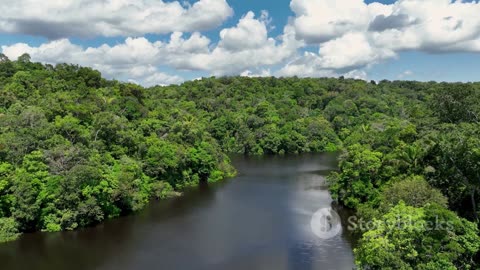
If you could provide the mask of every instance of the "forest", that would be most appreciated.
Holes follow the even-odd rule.
[[[239,77],[205,78],[176,85],[144,88],[135,84],[103,79],[99,72],[90,68],[67,64],[54,65],[34,63],[26,53],[14,61],[0,54],[0,242],[15,240],[22,233],[38,231],[54,232],[90,226],[143,209],[150,201],[176,196],[185,188],[204,182],[214,182],[233,177],[236,173],[229,159],[230,154],[259,155],[281,155],[314,152],[340,152],[339,169],[327,178],[332,197],[341,204],[354,210],[361,219],[375,222],[377,226],[355,232],[360,240],[354,251],[358,269],[474,269],[480,267],[480,244],[478,212],[480,193],[480,83],[449,83],[398,81],[366,81],[342,78],[255,78]],[[427,226],[440,223],[447,226]]]

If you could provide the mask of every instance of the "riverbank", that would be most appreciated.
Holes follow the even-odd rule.
[[[81,270],[95,269],[102,270],[123,270],[161,268],[170,269],[309,269],[314,270],[327,268],[331,269],[350,270],[353,266],[353,253],[349,238],[344,233],[327,240],[320,239],[312,233],[310,226],[311,215],[318,209],[331,206],[332,200],[326,189],[320,188],[328,172],[336,169],[336,156],[327,154],[308,154],[304,155],[265,157],[232,157],[232,162],[239,172],[234,179],[185,190],[184,196],[151,204],[138,214],[107,221],[97,226],[76,231],[45,234],[37,233],[25,235],[18,241],[0,245],[0,258],[2,262],[2,270],[19,269],[58,270],[62,269]]]

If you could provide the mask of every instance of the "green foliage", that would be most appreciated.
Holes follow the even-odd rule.
[[[446,208],[448,205],[448,200],[438,189],[432,188],[430,184],[421,176],[414,175],[399,179],[392,179],[391,183],[385,185],[377,201],[369,201],[364,204],[358,206],[357,214],[366,220],[371,220],[374,218],[379,218],[393,207],[402,202],[408,206],[417,207],[423,207],[432,204],[436,204]]]
[[[215,182],[233,176],[235,172],[224,150],[210,132],[210,116],[192,101],[173,99],[152,89],[145,89],[136,85],[103,80],[98,71],[73,65],[61,64],[54,66],[32,63],[28,55],[23,55],[15,62],[0,54],[0,176],[0,217],[6,226],[4,240],[13,239],[16,232],[73,230],[81,227],[90,226],[111,218],[137,211],[145,207],[152,198],[163,199],[178,195],[181,189],[203,182]],[[257,109],[259,114],[278,122],[278,117],[269,113],[272,105],[264,104]],[[9,224],[15,224],[15,232]]]
[[[453,224],[449,230],[419,230],[409,225],[403,230],[383,224],[365,233],[356,253],[359,266],[365,269],[465,269],[477,266],[473,260],[479,243],[475,225],[446,210],[447,205],[462,216],[476,221],[480,186],[480,129],[478,121],[480,83],[459,84],[382,81],[377,84],[352,79],[245,78],[241,77],[206,78],[174,86],[143,88],[137,85],[104,80],[98,71],[74,65],[60,64],[55,66],[32,63],[28,55],[23,55],[15,62],[0,54],[0,241],[12,240],[21,232],[72,230],[140,210],[152,199],[163,199],[178,195],[182,189],[204,182],[216,182],[233,176],[235,172],[227,155],[233,153],[254,155],[344,151],[340,157],[339,170],[328,177],[333,198],[346,206],[359,210],[361,216],[379,221],[411,220],[426,223],[439,216]]]
[[[11,206],[13,198],[11,193],[9,192],[12,185],[12,180],[11,176],[14,171],[13,165],[6,163],[0,163],[0,218],[11,215]]]
[[[255,79],[235,77],[236,78],[210,78],[184,84],[179,86],[161,87],[155,87],[146,91],[153,97],[147,101],[154,106],[160,106],[161,99],[167,98],[180,104],[186,104],[192,106],[188,112],[194,114],[193,116],[183,114],[174,109],[177,119],[182,120],[176,124],[176,128],[183,137],[183,141],[190,139],[184,135],[200,130],[198,123],[202,121],[207,130],[226,152],[255,155],[334,151],[341,147],[341,142],[335,132],[334,127],[324,115],[323,109],[331,95],[326,89],[332,81],[315,79],[308,80],[259,78]]]
[[[359,204],[377,199],[379,194],[377,188],[383,183],[380,174],[380,170],[382,166],[382,161],[383,153],[372,151],[359,144],[355,144],[347,148],[347,150],[340,158],[340,163],[341,173],[334,173],[329,176],[330,188],[333,198],[342,201],[347,207],[356,208]]]
[[[441,206],[434,204],[419,208],[408,206],[402,202],[378,219],[374,220],[374,228],[364,233],[360,245],[355,251],[357,263],[360,269],[471,269],[473,265],[473,258],[480,248],[480,239],[476,225],[461,218]]]
[[[364,96],[353,99],[354,93],[343,93],[327,105],[325,111],[343,142],[346,151],[340,157],[340,170],[329,175],[330,189],[334,198],[344,205],[356,209],[362,220],[374,220],[379,226],[363,234],[356,253],[356,260],[361,269],[470,269],[478,267],[477,225],[460,218],[453,212],[446,210],[449,206],[461,215],[474,221],[478,221],[478,205],[480,170],[480,128],[477,117],[480,84],[446,84],[382,81],[378,86],[376,95],[366,92],[361,92]],[[432,222],[439,217],[453,225],[447,230],[417,230],[412,227],[399,228],[385,225],[396,221],[396,215],[402,221]],[[352,99],[356,108],[351,103]]]
[[[152,183],[151,187],[153,196],[157,199],[166,199],[178,196],[180,195],[180,193],[175,191],[171,185],[167,182],[160,181],[158,182]]]
[[[448,205],[448,200],[439,190],[432,188],[422,176],[411,176],[388,185],[383,191],[381,197],[382,208],[385,208],[389,206],[394,206],[403,201],[406,205],[416,207],[422,207],[434,203],[446,208]]]
[[[416,240],[420,238],[424,232],[422,222],[425,215],[423,209],[418,209],[401,204],[393,208],[379,220],[373,220],[376,228],[364,233],[362,238],[362,242],[359,248],[355,250],[357,264],[360,269],[414,269],[410,263],[415,261],[418,257],[418,253],[414,244]]]
[[[429,152],[426,159],[431,168],[427,175],[430,182],[435,186],[441,189],[450,199],[452,206],[458,209],[466,215],[478,220],[477,213],[477,199],[480,188],[480,126],[477,124],[465,124],[453,125],[449,124],[440,126],[440,133],[435,133],[436,139],[436,143]]]
[[[14,218],[6,218],[2,217],[4,218],[0,218],[0,243],[11,241],[15,240],[16,239],[20,236],[20,234],[18,230],[18,225],[15,220]]]
[[[432,99],[431,105],[442,122],[449,123],[472,122],[478,123],[479,119],[480,107],[478,103],[479,94],[474,85],[470,84],[466,84],[454,83],[450,84],[442,83],[436,90]]]

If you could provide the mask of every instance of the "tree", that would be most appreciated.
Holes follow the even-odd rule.
[[[0,163],[0,218],[10,216],[11,207],[13,199],[12,195],[10,191],[12,184],[12,174],[14,173],[14,169],[12,165],[8,163]]]
[[[58,116],[55,117],[55,127],[61,135],[62,135],[67,139],[73,144],[78,143],[76,142],[81,142],[85,143],[89,135],[89,131],[85,127],[81,125],[81,121],[77,118],[69,114],[64,117]]]
[[[475,100],[478,100],[478,91],[475,90],[472,84],[464,84],[454,83],[450,84],[442,83],[439,89],[436,89],[431,102],[431,106],[436,114],[442,122],[448,123],[471,122],[479,123],[479,118],[480,108]]]
[[[31,56],[29,54],[25,53],[23,54],[22,55],[18,57],[17,62],[21,64],[27,64],[31,62]]]
[[[383,153],[372,151],[367,147],[357,144],[347,147],[347,151],[340,157],[340,165],[341,173],[332,173],[329,177],[330,189],[332,193],[332,197],[340,201],[350,208],[355,208],[361,203],[378,199],[379,193],[377,189],[382,183],[380,176],[380,170],[382,166],[382,161]]]
[[[8,58],[8,57],[1,53],[0,54],[0,82],[4,81],[6,78],[10,78],[11,77],[15,74],[16,70],[13,64]]]
[[[10,218],[8,218],[0,217],[0,243],[11,241],[12,241],[18,238],[20,234],[18,230],[18,225],[15,220],[16,219]]]
[[[390,206],[394,206],[403,201],[408,206],[419,207],[423,207],[429,204],[437,204],[444,207],[448,207],[448,201],[439,190],[432,188],[422,176],[411,176],[388,185],[382,192],[381,204],[385,208]]]
[[[12,196],[12,216],[18,223],[21,231],[33,231],[38,229],[38,225],[41,215],[41,209],[45,198],[43,193],[46,184],[49,180],[48,166],[44,163],[42,151],[34,151],[23,158],[22,168],[17,169],[13,177]]]
[[[373,221],[376,227],[364,233],[359,246],[355,251],[356,262],[360,269],[465,269],[470,269],[474,267],[473,258],[480,248],[480,239],[476,225],[458,217],[453,213],[436,204],[428,205],[422,208],[409,207],[402,202],[380,218]]]
[[[428,161],[433,171],[429,174],[429,181],[435,186],[441,189],[451,198],[453,205],[465,212],[465,207],[474,219],[478,220],[477,207],[477,199],[480,189],[480,140],[479,138],[480,130],[477,124],[462,124],[458,126],[447,125],[443,127],[443,133],[438,136],[439,140],[429,154]]]

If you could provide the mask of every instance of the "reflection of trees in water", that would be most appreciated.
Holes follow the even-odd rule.
[[[23,235],[19,240],[0,246],[0,257],[2,270],[7,270],[11,269],[20,270],[25,269],[45,270],[68,269],[75,270],[94,269],[101,265],[105,259],[117,255],[118,250],[126,243],[131,235],[132,228],[132,224],[122,219],[119,219],[114,222],[107,222],[97,227],[72,232],[50,233],[36,233]]]
[[[134,249],[138,248],[138,241],[142,241],[142,234],[137,231],[144,227],[164,221],[170,217],[176,217],[181,216],[198,207],[203,207],[214,199],[215,189],[204,184],[199,187],[188,191],[185,197],[176,198],[167,201],[155,202],[144,211],[137,214],[109,221],[95,227],[71,232],[51,233],[40,233],[26,234],[16,241],[0,245],[0,261],[2,270],[63,270],[67,269],[72,270],[101,269],[105,262],[109,262],[124,258]]]
[[[333,210],[337,212],[337,213],[340,217],[340,220],[343,228],[342,237],[348,241],[352,246],[354,249],[357,245],[360,239],[360,235],[357,235],[354,231],[350,231],[348,228],[351,224],[348,223],[348,219],[353,216],[355,216],[355,211],[347,208],[335,202],[332,202],[331,206]]]
[[[184,192],[183,196],[160,202],[154,202],[153,204],[140,214],[139,219],[153,223],[163,222],[169,218],[180,217],[198,208],[204,208],[213,202],[215,197],[215,190],[228,183],[228,179],[226,181],[214,184],[202,183],[197,187],[191,188]]]
[[[315,191],[327,191],[328,189],[327,183],[326,180],[326,175],[328,175],[328,171],[321,171],[319,172],[315,171],[313,172],[303,173],[299,174],[296,178],[296,186],[306,191],[312,190]]]

